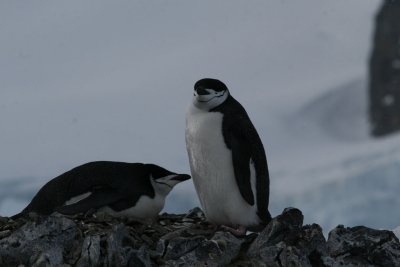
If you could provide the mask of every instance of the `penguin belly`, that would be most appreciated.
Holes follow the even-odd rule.
[[[201,204],[205,214],[208,220],[213,223],[227,225],[244,225],[248,226],[260,224],[260,220],[257,214],[257,208],[256,204],[252,206],[245,201],[241,195],[234,174],[231,150],[227,148],[222,132],[222,126],[223,114],[218,112],[204,112],[192,106],[188,114],[186,132],[186,140],[192,176],[193,181]],[[253,191],[254,189],[255,179],[251,179]]]
[[[157,217],[157,216],[164,206],[164,199],[160,196],[156,194],[154,198],[147,196],[141,196],[135,205],[129,208],[120,211],[116,211],[111,208],[107,206],[103,207],[98,210],[99,212],[103,212],[115,217],[127,217],[136,219],[142,221],[146,221],[153,218]]]

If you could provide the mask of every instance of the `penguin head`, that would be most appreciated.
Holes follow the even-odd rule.
[[[197,108],[205,110],[210,110],[222,104],[227,99],[229,95],[229,91],[226,85],[222,82],[216,79],[209,78],[205,78],[196,82],[194,86],[194,90],[193,103]]]
[[[159,166],[152,164],[147,164],[150,168],[149,170],[151,182],[156,193],[160,193],[162,195],[166,196],[172,189],[177,184],[187,180],[191,178],[191,176],[187,174],[178,174],[167,170]]]

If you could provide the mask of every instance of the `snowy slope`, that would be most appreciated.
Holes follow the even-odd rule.
[[[327,231],[338,224],[353,225],[366,225],[370,227],[392,229],[400,223],[400,215],[396,211],[400,201],[398,194],[400,187],[400,136],[394,136],[384,139],[373,140],[366,135],[367,126],[366,110],[367,106],[366,95],[366,82],[362,80],[356,80],[335,88],[317,97],[308,104],[301,108],[294,118],[289,118],[288,131],[295,134],[297,139],[304,147],[301,151],[302,155],[296,155],[300,164],[295,169],[289,168],[281,173],[276,185],[277,196],[271,198],[275,207],[280,203],[301,207],[305,214],[307,222],[319,222]],[[289,185],[295,182],[295,186]]]
[[[299,1],[194,1],[98,1],[94,3],[72,0],[67,2],[53,1],[30,2],[0,1],[0,125],[0,215],[17,213],[46,181],[84,162],[99,160],[154,162],[178,172],[189,172],[184,140],[184,112],[190,100],[193,83],[201,77],[217,77],[226,82],[232,93],[246,108],[258,130],[266,148],[271,175],[271,210],[274,215],[287,206],[297,206],[305,212],[307,222],[318,222],[326,229],[340,223],[347,225],[364,224],[372,227],[393,229],[400,218],[391,210],[399,201],[395,193],[399,188],[397,181],[400,144],[398,136],[375,140],[369,138],[366,114],[366,64],[369,53],[374,14],[381,2],[373,0],[334,1],[307,0]],[[177,187],[168,199],[166,211],[182,212],[198,204],[192,183],[187,181]]]

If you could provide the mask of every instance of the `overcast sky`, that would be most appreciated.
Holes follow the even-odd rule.
[[[284,162],[293,151],[292,143],[277,125],[292,112],[314,97],[336,86],[365,76],[372,31],[373,17],[380,2],[375,0],[329,1],[311,0],[291,1],[287,0],[217,1],[212,0],[192,1],[175,0],[161,1],[89,1],[75,0],[65,1],[44,0],[40,1],[0,1],[0,184],[24,177],[30,177],[34,188],[59,174],[88,161],[103,160],[156,163],[177,172],[189,172],[184,140],[184,125],[185,111],[190,101],[194,82],[203,77],[219,78],[227,84],[233,96],[244,105],[256,126],[267,149],[271,173],[277,173],[293,162]],[[178,190],[192,192],[192,185],[188,182]]]

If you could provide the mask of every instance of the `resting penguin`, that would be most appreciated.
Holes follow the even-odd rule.
[[[29,212],[34,212],[45,215],[51,214],[55,211],[67,215],[97,211],[104,212],[116,217],[130,217],[142,221],[146,221],[157,216],[164,206],[165,198],[175,185],[183,181],[190,179],[190,175],[173,173],[159,166],[152,164],[130,163],[103,161],[92,162],[79,166],[53,179],[43,186],[35,196],[27,207],[19,214],[13,216],[15,219]]]
[[[186,143],[192,177],[201,205],[208,220],[215,224],[221,225],[236,235],[245,235],[247,227],[256,228],[265,225],[272,219],[268,210],[269,196],[269,177],[266,157],[262,142],[256,130],[242,105],[231,96],[225,84],[218,80],[207,78],[198,81],[194,86],[194,93],[193,100],[186,113]]]

